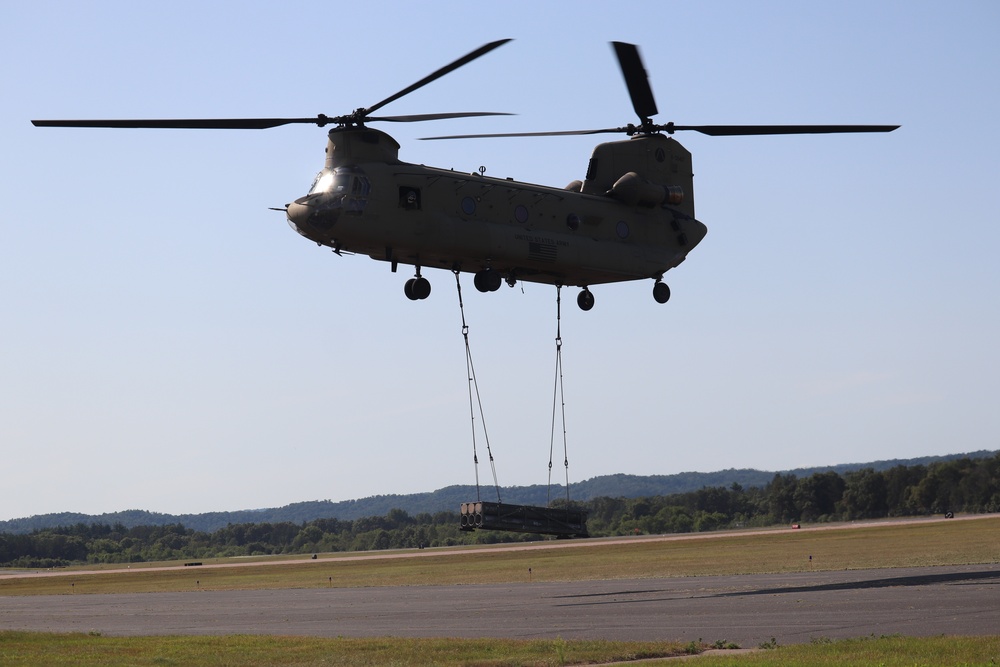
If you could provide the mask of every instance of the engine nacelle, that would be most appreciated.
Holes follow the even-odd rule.
[[[630,206],[656,207],[663,204],[678,205],[684,201],[684,192],[682,187],[677,185],[663,185],[652,182],[634,172],[628,172],[617,180],[607,194]]]

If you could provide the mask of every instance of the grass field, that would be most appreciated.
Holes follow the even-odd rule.
[[[891,522],[835,527],[821,526],[748,533],[731,532],[699,535],[689,539],[632,539],[621,541],[542,542],[526,549],[469,548],[400,553],[330,554],[316,558],[204,561],[201,567],[184,567],[177,563],[135,565],[123,571],[67,569],[50,576],[0,579],[0,607],[3,596],[89,593],[298,588],[519,582],[536,581],[688,576],[1000,563],[1000,516],[968,520]],[[710,647],[690,644],[565,641],[362,639],[332,639],[285,637],[152,637],[130,638],[12,632],[0,633],[0,665],[320,665],[542,665],[591,664],[696,653]],[[1000,637],[924,638],[874,637],[769,648],[741,655],[707,655],[698,658],[698,665],[783,665],[816,664],[955,665],[1000,664]]]
[[[495,667],[587,665],[642,661],[641,665],[673,665],[676,657],[694,655],[706,647],[664,642],[650,643],[548,640],[544,641],[419,639],[367,639],[246,636],[206,637],[154,637],[120,638],[78,634],[0,632],[0,663],[6,667],[65,666],[83,667],[132,666],[173,666],[194,667],[228,665],[243,667],[336,665],[344,667],[411,665],[416,667],[453,665]],[[980,665],[996,665],[1000,658],[1000,637],[927,638],[873,637],[783,647],[779,646],[752,651],[712,650],[695,658],[698,667],[738,666],[742,667],[816,665],[880,665],[888,667]]]
[[[635,539],[620,541],[539,542],[534,547],[424,550],[420,551],[328,554],[314,560],[308,556],[255,559],[204,560],[201,567],[183,567],[176,563],[134,564],[126,571],[121,564],[103,572],[85,568],[60,570],[56,576],[0,579],[0,595],[185,591],[197,588],[218,590],[419,585],[526,582],[529,577],[537,581],[722,575],[994,563],[1000,561],[1000,516],[970,520],[918,521],[850,526],[785,529],[744,534],[737,532],[706,533],[685,539]]]

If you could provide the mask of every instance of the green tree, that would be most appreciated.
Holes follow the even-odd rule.
[[[800,518],[805,521],[814,521],[831,518],[835,514],[837,504],[841,499],[844,489],[844,481],[836,472],[831,471],[824,473],[816,473],[808,477],[798,480],[792,496]]]
[[[796,475],[777,473],[765,489],[764,497],[766,505],[766,511],[773,523],[784,523],[799,519],[800,514],[795,502],[795,494],[797,483]]]
[[[709,512],[699,511],[694,518],[694,530],[698,532],[717,530],[727,525],[729,521],[729,517],[725,514],[720,512]]]
[[[866,519],[886,516],[888,510],[886,480],[883,474],[869,468],[845,474],[845,482],[842,503],[845,519]]]

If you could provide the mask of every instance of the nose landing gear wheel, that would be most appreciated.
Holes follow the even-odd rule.
[[[595,299],[592,293],[585,287],[579,294],[577,300],[579,308],[584,311],[588,311],[592,309],[595,303]]]
[[[417,277],[407,280],[404,286],[404,294],[411,300],[422,300],[427,298],[431,292],[431,286],[428,280],[422,277]]]
[[[653,287],[653,297],[656,302],[662,304],[666,303],[670,297],[670,290],[667,284],[657,281]]]

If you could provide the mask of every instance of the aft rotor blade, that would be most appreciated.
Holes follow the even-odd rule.
[[[676,131],[695,131],[712,136],[776,135],[809,134],[883,132],[890,132],[897,129],[900,125],[714,125],[686,126],[669,124],[658,128],[669,133]]]
[[[363,111],[363,117],[397,99],[406,95],[449,73],[512,40],[510,39],[502,39],[482,46],[450,64],[443,67],[417,82],[368,108]]]
[[[309,118],[284,118],[200,119],[131,119],[109,120],[31,120],[32,124],[38,127],[112,128],[155,128],[178,129],[266,129],[294,123],[323,125],[334,121],[323,115]]]
[[[655,101],[644,65],[636,45],[620,42],[612,42],[622,72],[629,92],[634,109],[641,121],[646,121],[658,113]]]
[[[495,138],[528,137],[569,136],[589,135],[607,133],[622,133],[627,132],[627,128],[606,128],[604,129],[581,130],[567,131],[554,131],[511,133],[493,133],[439,136],[418,138],[422,140],[472,139],[477,138]]]

